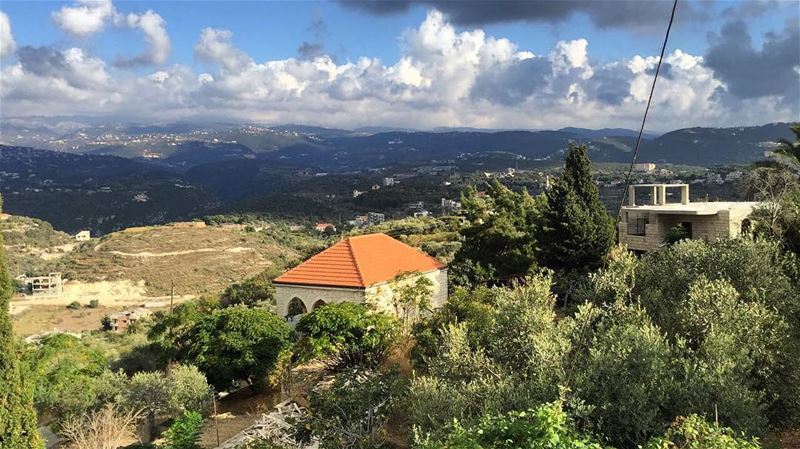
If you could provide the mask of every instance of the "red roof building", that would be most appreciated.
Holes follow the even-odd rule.
[[[434,258],[383,233],[349,237],[340,241],[278,277],[274,280],[279,314],[286,316],[299,315],[323,304],[346,301],[364,302],[367,297],[386,296],[389,283],[399,274],[405,272],[419,272],[421,276],[430,277],[434,284],[434,304],[443,303],[446,298],[447,285],[446,266]]]

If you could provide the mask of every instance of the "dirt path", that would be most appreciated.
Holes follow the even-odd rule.
[[[113,250],[111,251],[104,251],[105,253],[115,255],[127,257],[148,258],[178,256],[198,253],[213,252],[224,252],[239,253],[249,251],[255,251],[255,248],[243,247],[234,247],[232,248],[202,248],[196,249],[158,253],[150,252],[145,252],[131,253]],[[97,251],[97,247],[95,247],[95,251]]]

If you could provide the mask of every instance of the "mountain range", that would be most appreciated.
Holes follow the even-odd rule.
[[[628,162],[636,141],[637,131],[619,128],[590,129],[571,127],[554,130],[492,130],[441,128],[429,131],[372,127],[349,130],[294,124],[272,126],[254,125],[176,123],[159,125],[78,125],[78,121],[60,121],[51,124],[41,120],[29,121],[12,120],[0,123],[0,143],[83,154],[119,156],[182,170],[213,162],[236,160],[257,160],[279,161],[297,167],[312,167],[328,171],[360,170],[398,164],[418,164],[433,161],[468,159],[494,153],[505,153],[511,158],[543,163],[559,161],[570,141],[588,144],[594,161]],[[787,123],[773,123],[764,125],[727,128],[684,128],[659,135],[645,134],[638,161],[708,166],[722,164],[748,164],[761,159],[777,139],[792,137]]]

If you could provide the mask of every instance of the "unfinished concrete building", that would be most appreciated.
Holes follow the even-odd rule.
[[[749,226],[748,216],[759,203],[753,202],[690,202],[689,184],[641,184],[630,186],[628,192],[628,205],[622,208],[618,224],[619,241],[634,251],[651,251],[661,246],[671,230],[680,224],[685,229],[689,238],[711,240],[738,237],[744,228]],[[637,204],[637,192],[648,194],[646,204]],[[674,196],[677,201],[667,202],[670,196]]]
[[[45,276],[30,277],[26,275],[17,276],[16,280],[22,284],[22,293],[37,296],[60,296],[63,291],[63,281],[61,273],[57,272],[53,272]]]

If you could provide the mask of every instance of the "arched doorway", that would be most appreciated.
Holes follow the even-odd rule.
[[[326,303],[324,300],[320,299],[314,303],[312,307],[312,311],[316,310],[321,307],[327,304]]]
[[[305,314],[308,312],[306,307],[302,300],[297,297],[293,297],[289,302],[287,308],[287,317],[293,317],[299,315]]]

